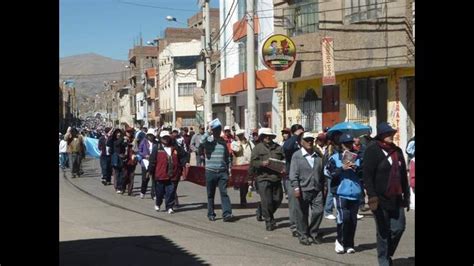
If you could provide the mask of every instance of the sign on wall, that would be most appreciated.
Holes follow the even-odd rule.
[[[328,85],[334,85],[336,84],[336,80],[334,66],[334,51],[333,38],[329,37],[323,37],[322,40],[321,51],[322,49],[322,61],[323,75],[322,82],[323,86]]]
[[[296,54],[296,48],[294,42],[288,37],[284,35],[280,34],[276,34],[269,37],[264,43],[262,49],[263,63],[269,68],[276,71],[281,71],[286,70],[291,67],[295,60]]]

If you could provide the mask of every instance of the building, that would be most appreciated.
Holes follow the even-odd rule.
[[[248,123],[247,112],[247,71],[246,44],[247,38],[246,5],[246,1],[220,0],[220,24],[223,29],[220,35],[221,66],[220,68],[221,72],[220,93],[225,96],[231,96],[231,105],[236,125],[241,128],[246,128],[249,132],[251,129],[246,126]],[[254,7],[255,12],[253,29],[255,33],[255,68],[254,68],[256,79],[256,115],[257,123],[262,127],[270,127],[275,132],[279,132],[283,126],[281,122],[278,114],[280,98],[280,93],[273,69],[269,70],[265,67],[260,59],[261,53],[259,48],[268,37],[273,34],[273,4],[272,0],[255,0]]]
[[[368,1],[312,1],[308,0],[296,1],[273,0],[275,14],[269,19],[274,21],[275,33],[285,34],[294,41],[297,51],[296,62],[288,70],[275,73],[276,77],[284,91],[285,99],[281,118],[286,120],[287,126],[298,122],[307,129],[316,132],[342,121],[354,121],[370,125],[375,135],[378,122],[387,121],[400,130],[394,141],[404,149],[408,139],[415,134],[414,35],[414,2],[410,0],[400,0],[384,2],[378,0]],[[329,51],[333,58],[336,84],[322,86],[322,40],[327,37],[333,38],[333,52]]]
[[[157,67],[158,47],[154,46],[142,46],[142,40],[140,40],[140,45],[134,46],[134,48],[129,50],[129,82],[131,90],[129,92],[132,98],[131,101],[131,111],[133,118],[133,122],[129,125],[148,125],[148,106],[152,104],[153,100],[148,95],[148,91],[144,89],[147,83],[146,78],[146,70],[148,69]]]
[[[60,111],[59,130],[64,133],[69,126],[74,127],[79,126],[79,110],[77,102],[76,91],[74,84],[74,81],[70,80],[62,81],[59,83],[60,88]]]
[[[192,126],[196,127],[202,123],[202,118],[203,106],[195,106],[193,96],[197,88],[201,87],[201,81],[197,81],[196,63],[201,60],[201,44],[200,40],[192,40],[185,42],[174,42],[170,43],[164,47],[160,46],[159,63],[160,61],[159,70],[160,76],[159,80],[160,112],[163,123],[177,127]],[[176,113],[176,121],[173,120],[173,109]]]

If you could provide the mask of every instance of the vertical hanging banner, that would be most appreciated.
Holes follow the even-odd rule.
[[[322,49],[322,65],[323,71],[322,84],[323,86],[328,85],[334,85],[336,84],[336,80],[334,68],[334,53],[333,38],[329,37],[323,37],[322,40],[321,51]]]

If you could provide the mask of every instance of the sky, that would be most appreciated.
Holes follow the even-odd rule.
[[[87,53],[93,53],[119,60],[127,60],[129,48],[133,48],[134,43],[138,44],[141,31],[144,44],[162,35],[165,27],[186,27],[187,18],[201,11],[197,0],[96,0],[60,0],[60,57],[63,57]],[[210,0],[210,7],[218,8],[218,0]],[[165,18],[169,15],[175,17],[178,22],[168,22]]]

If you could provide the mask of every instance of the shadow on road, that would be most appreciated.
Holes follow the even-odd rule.
[[[395,266],[399,265],[408,266],[414,266],[415,264],[415,257],[409,257],[407,258],[402,258],[394,259],[393,261],[393,265]]]
[[[95,265],[106,266],[137,265],[210,265],[195,255],[178,246],[166,237],[160,236],[140,236],[138,237],[125,237],[98,239],[93,239],[70,241],[60,242],[59,247],[59,255],[60,265]]]
[[[376,249],[377,245],[376,243],[371,243],[369,244],[362,244],[358,245],[356,249],[358,252],[367,250]]]

